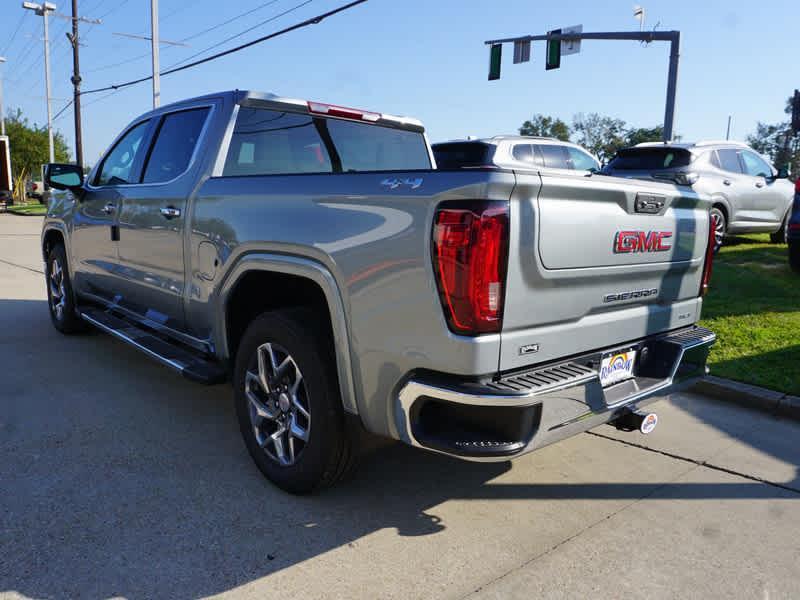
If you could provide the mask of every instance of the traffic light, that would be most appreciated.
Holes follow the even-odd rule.
[[[546,70],[556,69],[560,68],[561,56],[561,39],[552,40],[554,39],[548,39],[547,42]],[[561,29],[557,29],[548,32],[548,36],[553,35],[560,35],[562,31]]]
[[[502,51],[502,44],[492,44],[490,47],[490,60],[488,81],[496,80],[500,79]]]
[[[793,134],[800,133],[800,90],[795,89],[792,101],[791,126]]]

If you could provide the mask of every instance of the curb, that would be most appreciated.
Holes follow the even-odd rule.
[[[735,403],[743,406],[800,421],[800,397],[793,396],[749,384],[742,383],[714,376],[706,376],[705,378],[693,386],[692,390],[712,397],[717,399]]]

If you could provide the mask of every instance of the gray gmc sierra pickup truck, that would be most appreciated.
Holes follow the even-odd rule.
[[[247,448],[261,471],[278,486],[298,494],[335,483],[352,465],[363,430],[423,448],[471,460],[506,460],[607,422],[647,432],[655,422],[640,411],[647,403],[703,377],[714,333],[696,326],[713,259],[708,200],[686,188],[544,168],[437,170],[423,128],[416,120],[251,92],[234,91],[205,96],[162,107],[133,120],[85,179],[76,165],[49,164],[46,179],[53,191],[42,233],[50,313],[54,326],[63,333],[75,333],[88,323],[123,340],[194,381],[210,384],[232,381],[238,418]]]

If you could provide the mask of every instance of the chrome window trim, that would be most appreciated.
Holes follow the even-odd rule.
[[[186,175],[194,166],[201,148],[209,130],[216,107],[216,103],[205,103],[201,104],[177,107],[168,111],[151,115],[147,119],[143,119],[125,130],[123,136],[138,124],[147,120],[156,119],[160,121],[172,114],[205,108],[210,109],[207,115],[190,159],[185,170],[171,179],[163,182],[155,182],[147,183],[141,182],[111,185],[95,186],[87,182],[87,189],[94,191],[122,186],[126,189],[134,189],[144,187],[155,187],[169,185]],[[158,138],[159,128],[151,142],[148,152],[152,152],[152,148]],[[143,177],[146,164],[142,163],[143,171],[139,176]],[[98,168],[105,161],[106,155],[98,165]]]

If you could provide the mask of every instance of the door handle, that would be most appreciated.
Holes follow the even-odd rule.
[[[160,213],[167,219],[172,219],[181,216],[181,210],[171,206],[167,206],[169,207],[164,207],[160,208]]]
[[[723,182],[724,185],[729,186],[730,186],[732,182],[728,179],[724,179]]]
[[[108,203],[100,210],[107,215],[110,215],[114,213],[116,209],[116,205],[112,203]]]
[[[762,182],[758,182],[755,184],[757,188],[761,188],[764,187],[764,183]]]

